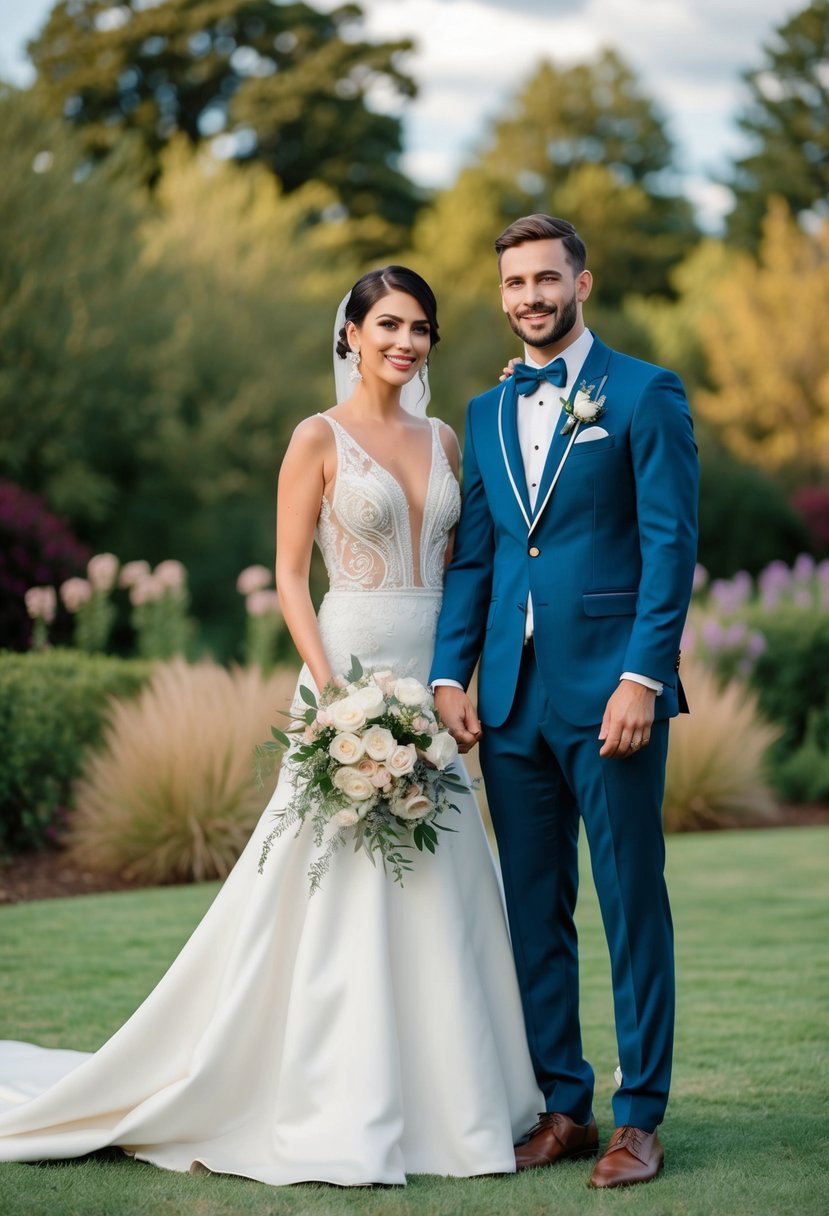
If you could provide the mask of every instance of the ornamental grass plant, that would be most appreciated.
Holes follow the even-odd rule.
[[[715,673],[693,656],[683,657],[682,677],[692,712],[671,722],[663,816],[665,830],[669,832],[740,826],[742,820],[775,817],[777,808],[767,780],[767,751],[782,733],[780,728],[767,722],[761,714],[756,694],[737,678],[723,684]]]
[[[294,673],[283,669],[266,678],[257,667],[229,671],[208,660],[192,665],[178,658],[157,667],[151,680],[135,701],[114,703],[100,749],[89,753],[75,791],[75,803],[68,843],[73,860],[89,869],[115,871],[132,880],[152,884],[225,877],[237,859],[267,801],[268,793],[257,786],[253,763],[254,747],[266,736],[279,708],[289,703],[295,682]]]

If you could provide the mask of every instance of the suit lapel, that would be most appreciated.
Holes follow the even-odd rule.
[[[560,433],[567,416],[562,409],[547,455],[540,482],[535,511],[530,522],[530,532],[535,528],[549,501],[564,463],[569,454],[579,428],[579,422],[566,436]],[[607,377],[607,369],[612,351],[594,335],[594,340],[583,366],[575,379],[568,396],[568,401],[572,402],[578,389],[584,384],[594,386],[594,396],[601,395],[601,385]]]
[[[528,529],[531,527],[531,509],[524,468],[518,436],[517,419],[517,395],[514,383],[512,379],[504,383],[498,407],[498,429],[501,451],[511,488]]]

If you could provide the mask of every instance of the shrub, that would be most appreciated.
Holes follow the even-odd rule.
[[[774,782],[782,797],[792,802],[829,802],[829,698],[826,703],[822,710],[814,710],[809,714],[805,737],[802,743],[793,753],[779,757],[774,769]]]
[[[820,556],[829,556],[829,485],[802,487],[792,496],[792,506],[802,517],[808,530],[813,552]]]
[[[283,669],[266,679],[258,668],[226,670],[207,660],[191,666],[178,658],[157,667],[149,683],[136,700],[113,704],[101,750],[89,754],[76,789],[76,808],[72,818],[69,842],[72,856],[85,867],[118,872],[131,879],[151,884],[225,877],[243,848],[266,800],[254,777],[253,752],[256,744],[265,738],[280,708],[288,708],[296,678]]]
[[[829,613],[817,606],[800,609],[790,604],[781,606],[776,612],[757,614],[754,619],[766,639],[766,648],[757,660],[752,679],[762,710],[766,716],[783,727],[783,734],[774,756],[791,755],[805,740],[810,713],[825,708],[827,700],[826,674],[829,670]]]
[[[781,732],[761,718],[756,695],[741,682],[733,680],[723,686],[715,673],[692,656],[683,658],[682,675],[691,708],[691,715],[682,715],[671,723],[663,817],[666,832],[676,832],[715,827],[736,827],[748,816],[753,822],[759,817],[775,815],[776,806],[767,782],[766,753]]]
[[[782,559],[790,562],[809,545],[809,536],[802,516],[789,504],[783,491],[777,483],[759,470],[741,463],[719,446],[707,440],[701,446],[700,468],[701,472],[699,524],[699,559],[714,577],[730,577],[736,570],[744,569],[754,574],[774,559]]]
[[[0,647],[15,650],[26,650],[30,644],[32,625],[25,605],[24,596],[29,587],[58,584],[83,570],[89,557],[89,551],[77,541],[66,524],[58,517],[50,513],[42,499],[21,489],[11,482],[0,479]],[[67,637],[68,633],[66,616],[60,615],[53,636]]]
[[[149,664],[103,656],[89,656],[73,650],[48,650],[26,654],[0,653],[0,854],[37,849],[57,836],[70,801],[71,783],[80,770],[84,748],[100,739],[103,717],[110,696],[128,697],[135,694],[151,673]]]

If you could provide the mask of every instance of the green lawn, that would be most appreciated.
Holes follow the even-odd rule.
[[[0,1166],[0,1210],[4,1216],[157,1216],[285,1213],[289,1216],[490,1216],[634,1212],[639,1216],[827,1214],[829,1206],[829,828],[804,828],[672,837],[669,843],[669,877],[675,913],[680,990],[675,1079],[664,1135],[667,1169],[656,1183],[622,1192],[592,1193],[585,1188],[591,1165],[579,1162],[513,1178],[465,1181],[415,1177],[406,1189],[344,1190],[312,1186],[278,1189],[243,1180],[170,1174],[110,1153],[79,1163]],[[0,1035],[92,1050],[124,1020],[161,974],[212,898],[214,884],[41,902],[0,909],[0,970],[3,990]],[[596,1111],[603,1140],[611,1131],[609,1099],[615,1062],[607,960],[590,879],[585,877],[580,911],[585,1041],[599,1078]]]

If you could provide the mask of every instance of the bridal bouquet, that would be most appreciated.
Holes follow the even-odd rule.
[[[399,883],[412,867],[411,846],[434,853],[439,841],[436,829],[454,831],[438,819],[448,809],[458,810],[450,795],[467,790],[467,784],[447,769],[457,754],[457,744],[437,719],[431,694],[417,679],[396,676],[391,670],[365,672],[355,656],[344,687],[328,686],[317,698],[309,688],[300,685],[300,695],[307,708],[285,733],[272,727],[273,740],[259,745],[260,760],[289,747],[282,775],[293,785],[293,796],[264,842],[259,864],[260,874],[274,841],[292,825],[311,820],[316,844],[325,849],[309,869],[311,894],[320,886],[336,850],[352,839],[355,851],[363,848],[374,864],[377,853]]]

